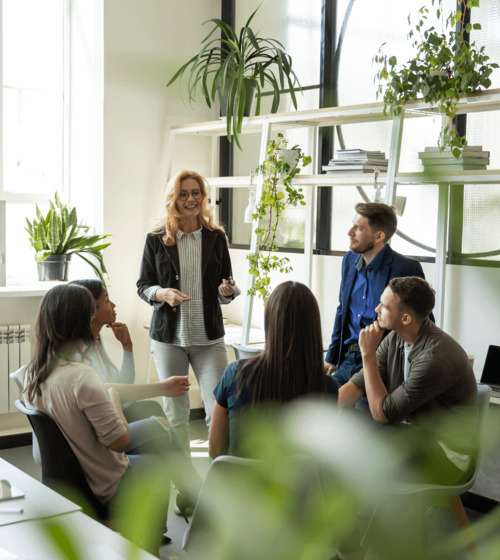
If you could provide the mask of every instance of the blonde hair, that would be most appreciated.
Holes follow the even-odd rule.
[[[166,217],[160,219],[153,227],[152,233],[164,233],[163,242],[166,246],[174,246],[176,239],[176,235],[184,219],[182,215],[176,208],[176,203],[179,198],[182,180],[190,179],[195,180],[198,184],[202,193],[201,210],[198,219],[200,225],[211,231],[218,229],[224,231],[222,227],[218,225],[214,222],[213,212],[208,203],[208,195],[205,180],[201,175],[196,172],[187,170],[182,170],[174,175],[169,182],[167,186],[165,198],[165,209]]]

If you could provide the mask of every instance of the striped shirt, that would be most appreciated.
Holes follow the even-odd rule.
[[[180,291],[192,298],[189,302],[183,303],[177,307],[179,311],[176,333],[172,345],[187,347],[196,345],[203,346],[214,344],[224,339],[209,340],[206,334],[203,315],[202,259],[202,228],[194,232],[187,234],[178,229],[176,236],[176,242],[179,256],[180,270]],[[154,299],[154,293],[162,287],[158,285],[146,288],[145,293],[150,299]],[[225,304],[233,300],[218,294],[219,301]],[[157,302],[153,305],[158,309],[167,302]],[[242,292],[235,285],[235,296]]]

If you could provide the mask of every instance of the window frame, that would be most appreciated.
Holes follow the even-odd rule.
[[[319,88],[320,93],[319,107],[338,106],[338,89],[339,77],[336,71],[340,54],[335,45],[338,26],[344,23],[338,21],[337,0],[323,0],[322,11],[321,67],[320,71],[321,81]],[[447,264],[457,264],[467,266],[500,267],[500,261],[485,261],[481,259],[464,258],[462,251],[463,239],[464,193],[465,187],[454,186],[450,191],[447,258]],[[343,256],[346,252],[332,249],[330,241],[332,220],[331,207],[332,187],[318,187],[316,207],[318,220],[316,226],[316,243],[314,254],[334,256]],[[232,224],[233,196],[232,189],[221,189],[220,198],[218,202],[221,220],[227,232],[231,248],[240,249],[249,249],[249,245],[232,244]],[[319,127],[318,168],[316,172],[320,173],[321,166],[327,163],[335,148],[335,127]],[[232,146],[225,137],[220,139],[220,176],[232,176]],[[235,0],[222,0],[222,19],[229,16],[228,23],[234,23]],[[467,114],[456,117],[456,125],[460,135],[465,135],[467,126]],[[419,262],[435,263],[435,256],[413,256]],[[293,253],[301,252],[301,250],[280,247],[280,251]],[[457,28],[463,23],[458,21]]]

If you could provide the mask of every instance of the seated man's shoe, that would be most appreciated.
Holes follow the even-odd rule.
[[[176,497],[176,503],[174,507],[174,512],[185,519],[186,523],[189,523],[188,518],[193,514],[195,505],[192,500],[183,495],[178,493]]]

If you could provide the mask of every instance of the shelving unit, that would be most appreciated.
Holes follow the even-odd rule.
[[[437,325],[443,325],[448,217],[449,191],[453,186],[468,184],[500,184],[500,170],[449,172],[430,177],[422,172],[398,173],[404,120],[439,114],[438,110],[419,100],[408,104],[400,116],[396,118],[384,113],[383,104],[379,103],[291,112],[244,118],[241,134],[261,134],[260,142],[259,161],[263,161],[272,130],[279,131],[300,127],[309,127],[309,146],[307,151],[311,154],[314,166],[317,161],[318,127],[387,121],[392,121],[392,129],[388,172],[378,176],[378,182],[386,185],[384,201],[393,206],[398,185],[409,184],[437,184],[439,191],[438,214],[438,228],[436,244],[436,275],[434,283],[437,295],[435,314]],[[373,176],[369,174],[322,174],[318,175],[299,175],[293,180],[296,185],[310,187],[306,191],[307,212],[305,236],[306,281],[310,286],[312,269],[313,225],[316,190],[317,186],[344,186],[348,187],[373,185]],[[171,161],[174,143],[178,135],[196,135],[212,137],[213,159],[215,163],[218,147],[216,138],[226,135],[225,118],[216,121],[171,127],[167,174],[171,175]],[[500,90],[492,90],[468,97],[464,97],[458,105],[458,114],[500,110]],[[212,169],[213,176],[206,179],[213,188],[249,188],[250,176],[228,177],[217,177],[217,170]],[[246,296],[242,335],[242,344],[247,344],[254,298]],[[262,187],[262,177],[257,177],[256,199],[259,199]],[[255,250],[256,236],[252,233],[250,251]],[[249,276],[249,288],[253,279]]]

